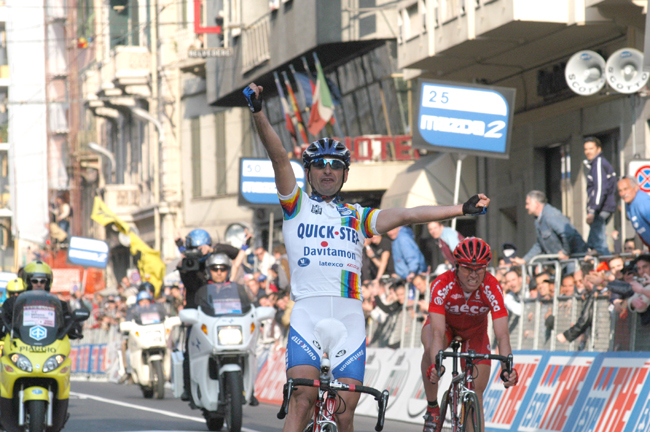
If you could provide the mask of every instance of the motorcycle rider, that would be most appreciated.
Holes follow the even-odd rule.
[[[142,309],[147,308],[152,304],[154,304],[159,313],[161,320],[165,319],[166,313],[165,308],[161,304],[153,302],[153,295],[146,289],[139,292],[136,298],[136,304],[127,311],[126,321],[139,320],[139,314]]]
[[[214,288],[216,287],[216,294],[231,292],[236,292],[241,302],[241,313],[247,313],[251,308],[251,303],[244,287],[234,282],[231,282],[229,273],[232,267],[232,261],[226,254],[222,253],[210,255],[205,264],[207,269],[206,271],[207,283],[197,291],[193,300],[194,304],[206,308],[212,308],[213,306],[210,297],[215,294]],[[184,383],[185,393],[190,394],[190,381],[189,360],[186,348],[186,355],[184,360]],[[254,395],[251,398],[250,405],[255,406],[260,405]],[[185,364],[188,364],[186,369]]]
[[[7,294],[8,298],[17,296],[26,291],[26,286],[21,278],[15,278],[17,279],[10,280],[7,285]]]
[[[26,265],[23,270],[22,279],[25,286],[25,291],[36,290],[42,290],[50,292],[53,280],[53,273],[51,267],[43,261],[37,260]],[[5,323],[12,323],[14,305],[19,295],[15,295],[8,298],[2,305],[2,312]],[[80,322],[75,322],[72,326],[68,334],[70,339],[79,339],[83,338],[82,331],[82,326]],[[63,315],[65,321],[73,319],[71,309],[68,302],[61,300]],[[3,327],[0,337],[4,337],[8,329]]]

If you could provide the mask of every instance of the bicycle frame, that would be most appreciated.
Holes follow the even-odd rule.
[[[452,432],[456,432],[464,429],[464,403],[467,399],[467,395],[474,392],[473,378],[472,374],[474,366],[472,360],[466,360],[464,372],[459,373],[458,368],[459,357],[453,357],[452,381],[448,390],[447,397],[449,401],[448,408],[451,414],[451,428]],[[461,345],[459,341],[453,341],[451,346],[454,353],[458,353]],[[460,413],[458,408],[460,406]]]
[[[466,430],[465,419],[465,407],[467,402],[476,394],[474,390],[473,371],[475,361],[486,360],[498,360],[504,362],[506,366],[505,370],[510,373],[512,370],[513,360],[512,353],[507,357],[498,355],[486,354],[476,354],[472,349],[467,353],[459,353],[462,341],[455,339],[451,342],[452,353],[441,351],[439,352],[436,359],[436,366],[439,376],[441,376],[442,364],[442,360],[447,357],[453,358],[452,369],[452,380],[442,402],[446,409],[440,411],[445,411],[450,410],[451,418],[451,432],[457,432]],[[458,363],[461,359],[465,359],[465,366],[463,372],[459,372]],[[505,371],[501,372],[502,378]],[[440,418],[443,423],[445,418]]]
[[[315,404],[314,413],[314,419],[312,424],[307,426],[304,432],[338,432],[338,427],[335,420],[338,391],[348,391],[360,393],[364,393],[372,395],[378,403],[378,419],[375,428],[376,432],[383,430],[385,411],[387,406],[389,394],[387,390],[380,392],[374,388],[362,386],[345,384],[331,378],[330,373],[330,361],[325,355],[321,360],[321,368],[320,379],[316,381],[312,380],[296,378],[297,379],[290,378],[284,386],[283,397],[283,403],[277,416],[280,419],[284,419],[288,411],[288,404],[294,387],[299,386],[318,387],[318,398]]]

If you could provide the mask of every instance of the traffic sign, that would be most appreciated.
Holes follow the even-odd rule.
[[[650,160],[634,160],[629,163],[628,171],[629,175],[634,176],[639,185],[639,188],[646,193],[650,193]]]
[[[239,203],[241,205],[255,206],[272,205],[279,205],[279,200],[275,183],[275,176],[271,160],[265,159],[242,158],[240,162],[240,180]],[[292,160],[291,165],[299,187],[304,187],[305,179],[304,170],[303,166],[299,162]]]
[[[106,268],[108,259],[108,255],[109,249],[108,245],[105,241],[88,238],[78,237],[71,237],[68,252],[68,261],[73,264],[88,267]]]

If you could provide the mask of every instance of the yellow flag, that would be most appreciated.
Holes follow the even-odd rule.
[[[136,260],[138,269],[141,277],[143,281],[148,281],[154,285],[155,289],[155,298],[159,295],[165,274],[166,267],[161,258],[159,252],[151,248],[132,231],[130,237],[131,244],[130,251]]]
[[[131,228],[123,221],[112,211],[109,208],[100,198],[96,196],[94,200],[93,210],[91,216],[91,218],[100,224],[105,226],[111,223],[114,223],[118,229],[120,231],[125,234],[128,234]]]

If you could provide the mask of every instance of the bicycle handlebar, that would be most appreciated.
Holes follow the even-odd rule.
[[[389,394],[387,390],[381,392],[374,388],[359,385],[347,384],[336,381],[322,382],[319,380],[315,380],[296,378],[294,379],[290,378],[284,386],[283,393],[283,400],[281,408],[277,415],[277,419],[284,419],[288,411],[288,404],[294,387],[298,386],[315,387],[325,391],[333,390],[338,391],[348,391],[360,393],[364,393],[372,395],[378,403],[378,412],[377,423],[374,429],[378,432],[382,431],[384,425],[385,413],[387,407]]]
[[[435,364],[438,375],[440,378],[444,373],[444,371],[441,372],[442,367],[442,361],[446,358],[452,357],[455,358],[462,358],[469,360],[473,363],[476,360],[497,360],[505,364],[505,369],[501,371],[500,377],[503,381],[507,381],[504,377],[504,373],[512,374],[513,365],[513,355],[509,353],[508,357],[494,354],[479,354],[470,349],[468,353],[448,352],[440,350],[437,355]]]

